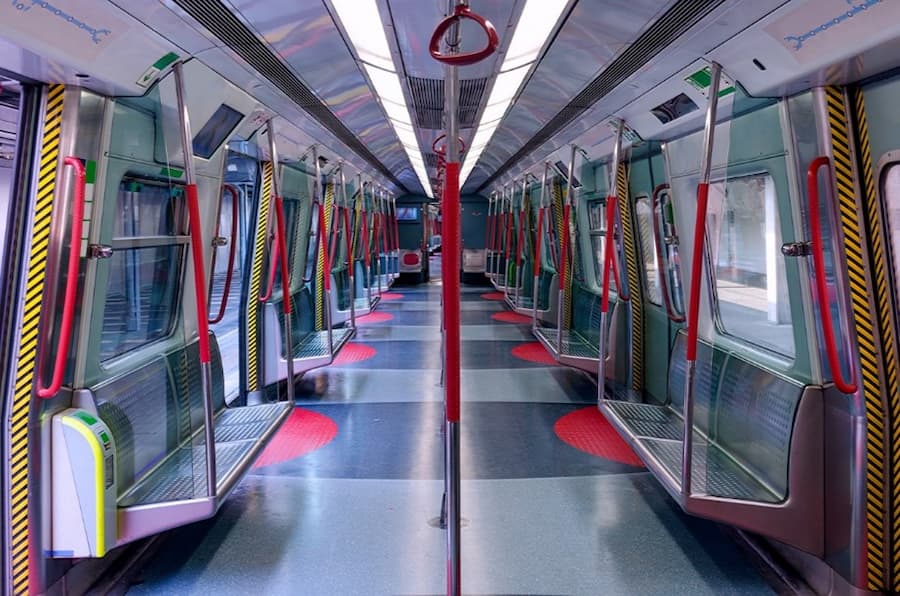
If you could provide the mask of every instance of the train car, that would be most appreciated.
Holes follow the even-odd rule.
[[[254,3],[241,0],[0,0],[0,402],[2,406],[2,593],[13,594],[784,594],[858,595],[900,593],[900,4],[890,0],[447,0],[310,0]]]

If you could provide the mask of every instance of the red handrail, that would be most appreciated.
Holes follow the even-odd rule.
[[[80,263],[85,197],[85,167],[79,159],[68,155],[63,161],[63,167],[72,167],[75,174],[74,202],[72,212],[72,222],[70,234],[70,243],[66,286],[60,331],[58,336],[51,382],[48,387],[38,386],[37,395],[42,398],[51,398],[60,390],[67,362],[71,331],[74,317],[79,267]]]
[[[371,256],[369,232],[368,215],[367,211],[364,208],[361,212],[362,216],[362,231],[363,239],[364,259],[364,263],[367,269],[371,266]],[[365,281],[369,284],[369,279]]]
[[[335,261],[337,248],[339,244],[338,240],[340,217],[340,208],[337,203],[337,200],[333,203],[330,223],[331,227],[329,245],[329,264],[333,264]],[[331,272],[331,268],[326,270],[330,277]]]
[[[230,293],[233,275],[233,271],[236,255],[236,236],[238,232],[239,195],[237,188],[230,184],[224,184],[223,189],[229,192],[232,198],[232,233],[231,244],[229,250],[229,257],[228,266],[225,283],[218,313],[215,318],[209,320],[209,324],[213,325],[219,323],[224,318]],[[216,236],[218,236],[220,230],[219,223],[217,223]]]
[[[545,207],[541,206],[539,209],[537,227],[537,238],[535,250],[535,256],[533,270],[534,277],[539,276],[541,265],[541,255],[543,240],[543,227]]]
[[[273,293],[275,281],[275,276],[279,255],[279,246],[277,232],[277,228],[272,240],[272,253],[270,258],[268,280],[266,294],[259,296],[259,302],[267,302],[271,297]]]
[[[353,281],[354,275],[354,269],[355,261],[352,249],[352,235],[350,225],[349,207],[344,207],[340,210],[343,212],[343,219],[345,230],[345,242],[348,258],[348,269],[349,279]]]
[[[520,209],[516,227],[517,231],[516,256],[516,263],[517,267],[521,267],[523,259],[523,247],[525,240],[525,209]],[[515,280],[518,286],[519,280]],[[523,205],[524,203],[524,195],[523,197]]]
[[[700,182],[698,185],[691,273],[690,293],[687,325],[688,337],[686,351],[686,360],[691,361],[696,361],[698,334],[698,326],[700,299],[700,291],[703,257],[705,247],[706,229],[706,219],[709,191],[709,183]]]
[[[612,222],[614,222],[617,198],[613,195],[607,197],[606,210],[606,220],[607,224],[606,235],[604,239],[604,259],[602,287],[601,308],[601,313],[607,313],[609,308],[610,281],[610,276],[611,270],[616,268],[614,254],[613,227]]]
[[[659,219],[657,216],[657,207],[660,211],[659,217],[663,216],[662,207],[660,200],[661,193],[669,189],[669,184],[664,183],[654,188],[652,199],[652,217],[654,236],[654,241],[659,267],[659,275],[661,290],[668,318],[675,323],[682,323],[685,319],[684,315],[676,313],[673,306],[669,292],[667,277],[667,272],[662,270],[663,264],[668,263],[668,258],[664,254],[662,248],[662,232]]]
[[[835,386],[843,393],[852,394],[857,391],[857,385],[852,365],[850,369],[853,379],[848,381],[843,378],[843,372],[840,364],[835,334],[828,299],[824,260],[824,247],[822,238],[819,202],[818,172],[820,168],[830,166],[830,159],[825,156],[820,156],[811,162],[807,174],[810,226],[815,276],[817,300],[820,312],[827,357],[832,373]]]
[[[459,218],[459,179],[460,165],[456,161],[447,164],[447,184],[445,188],[443,210],[445,228],[449,232],[442,240],[444,247],[442,251],[444,278],[443,286],[444,322],[446,352],[445,357],[447,374],[445,378],[446,400],[446,420],[451,423],[460,421],[460,303],[460,290],[459,259],[460,255]]]
[[[445,18],[439,23],[430,40],[429,49],[431,56],[439,62],[453,66],[463,66],[477,63],[494,53],[499,45],[499,37],[495,28],[488,20],[474,12],[467,5],[457,4],[453,14]],[[464,19],[468,19],[477,23],[487,35],[487,45],[480,51],[447,55],[440,52],[441,39],[453,25]]]
[[[631,298],[627,287],[623,286],[619,266],[618,253],[614,241],[612,244],[613,251],[611,254],[611,263],[613,278],[616,284],[617,297],[625,302],[629,302]],[[612,219],[609,219],[610,213],[609,208],[607,211],[607,233],[614,240],[618,222],[618,200],[617,196],[608,197],[608,205],[611,198],[613,202]]]
[[[191,247],[195,286],[199,341],[199,357],[202,364],[211,363],[206,298],[207,285],[205,279],[203,252],[205,245],[202,240],[202,231],[197,184],[186,184],[186,191],[190,222]]]
[[[275,200],[276,223],[277,235],[276,233],[277,250],[281,267],[282,275],[281,283],[282,287],[282,297],[283,313],[288,316],[291,312],[290,277],[287,247],[285,219],[283,201],[282,197],[276,195]]]

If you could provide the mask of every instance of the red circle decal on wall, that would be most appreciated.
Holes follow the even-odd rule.
[[[295,459],[324,446],[333,440],[338,430],[337,424],[330,418],[322,414],[301,408],[295,408],[269,444],[264,450],[255,463],[253,468],[258,468]]]
[[[579,450],[601,458],[620,463],[643,468],[643,463],[635,453],[621,438],[615,430],[595,406],[590,406],[570,413],[560,418],[554,425],[554,432],[565,443]]]

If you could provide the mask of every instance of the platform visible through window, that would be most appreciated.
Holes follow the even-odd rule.
[[[713,267],[719,319],[721,330],[728,334],[787,356],[793,356],[795,351],[784,259],[780,252],[782,238],[774,180],[768,173],[762,173],[711,183],[710,188],[708,216],[709,249]]]

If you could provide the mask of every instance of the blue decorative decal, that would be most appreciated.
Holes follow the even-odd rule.
[[[799,51],[807,40],[836,26],[878,4],[882,3],[884,0],[867,0],[859,4],[853,5],[854,0],[846,0],[851,7],[850,9],[827,21],[803,34],[795,36],[785,36],[784,40],[794,44],[794,50]]]
[[[100,44],[112,31],[108,29],[99,29],[91,27],[84,22],[44,0],[11,0],[12,7],[22,12],[29,12],[35,5],[47,11],[84,31],[89,34],[94,44]]]

